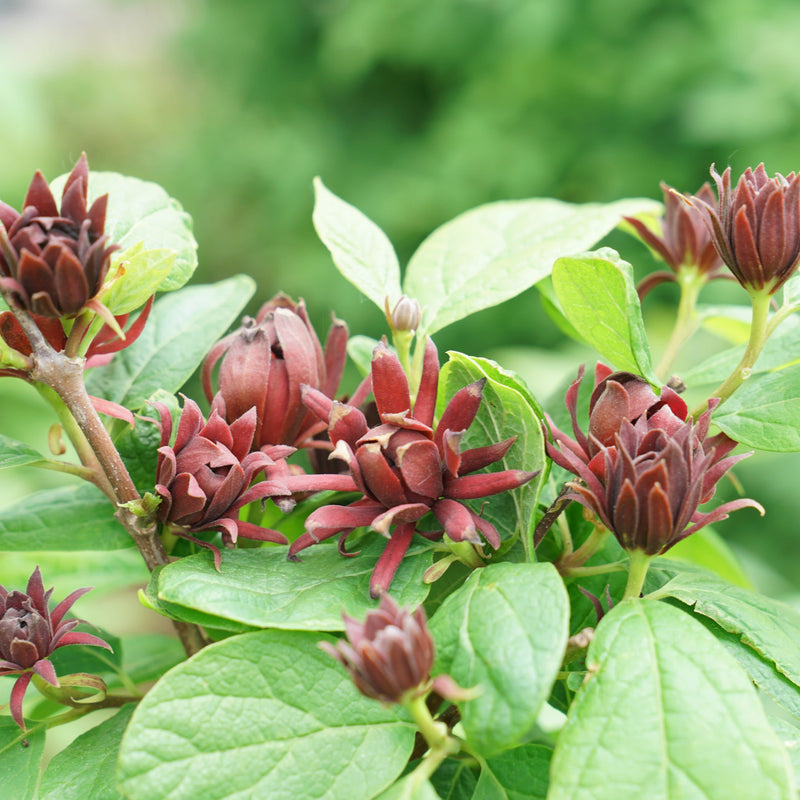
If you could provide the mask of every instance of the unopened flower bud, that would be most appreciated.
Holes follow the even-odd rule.
[[[388,296],[386,300],[387,320],[391,329],[393,332],[406,331],[416,331],[421,323],[422,313],[419,303],[416,299],[412,299],[403,294],[397,302],[391,312],[388,311]]]

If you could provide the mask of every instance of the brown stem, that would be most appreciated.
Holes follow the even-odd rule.
[[[94,407],[84,385],[83,374],[83,360],[58,353],[52,348],[28,313],[8,302],[33,348],[30,378],[51,388],[63,401],[94,454],[111,490],[111,499],[117,507],[115,516],[133,539],[151,573],[157,567],[166,565],[169,561],[158,531],[156,521],[150,516],[138,516],[125,505],[142,499],[127,469]],[[198,627],[187,623],[175,622],[175,627],[188,656],[198,652],[206,642]]]

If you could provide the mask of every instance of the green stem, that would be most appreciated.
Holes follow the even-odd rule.
[[[609,530],[601,525],[596,525],[591,533],[578,549],[564,556],[558,560],[557,565],[560,571],[569,570],[580,567],[596,553],[604,543],[610,532]]]
[[[434,720],[427,706],[424,695],[405,700],[402,704],[408,710],[419,730],[429,747],[428,751],[417,768],[412,773],[413,777],[409,779],[415,787],[431,777],[439,766],[447,757],[456,753],[462,748],[459,740],[449,734],[447,726],[442,722],[438,722]]]
[[[619,561],[611,563],[591,566],[564,567],[562,573],[563,577],[584,577],[613,572],[623,571],[627,569],[629,561]]]
[[[676,279],[681,291],[675,325],[665,350],[656,369],[656,375],[660,380],[665,381],[669,378],[672,365],[682,346],[697,328],[695,313],[697,300],[700,291],[707,281],[700,271],[695,267],[682,267],[677,274]]]
[[[766,289],[751,292],[752,308],[752,316],[749,339],[743,356],[736,368],[730,374],[708,397],[713,398],[718,398],[721,404],[725,402],[737,388],[749,378],[758,357],[775,325],[769,323],[769,309],[771,296]],[[696,420],[708,407],[708,401],[704,401],[691,413]]]
[[[642,550],[637,549],[629,552],[630,559],[629,564],[629,575],[622,600],[630,598],[638,598],[641,593],[650,563],[654,556],[651,555]]]

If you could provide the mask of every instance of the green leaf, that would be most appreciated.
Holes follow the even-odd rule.
[[[562,580],[551,564],[525,564],[495,563],[472,573],[463,586],[447,598],[431,620],[431,632],[438,648],[434,673],[447,673],[463,688],[478,687],[482,693],[474,699],[459,703],[463,725],[470,747],[485,757],[518,744],[533,727],[560,668],[568,633],[569,603]]]
[[[331,253],[334,263],[344,277],[370,299],[383,311],[388,296],[390,309],[401,296],[399,264],[393,246],[384,232],[360,211],[337,196],[326,188],[318,176],[314,179],[315,199],[313,222],[319,237]]]
[[[794,683],[800,685],[800,613],[790,606],[756,592],[733,585],[713,576],[688,572],[677,575],[652,596],[657,597],[672,597],[692,608],[694,612],[710,618],[725,630],[738,635],[744,643],[774,664],[778,670]]]
[[[770,720],[771,725],[781,740],[789,755],[793,770],[796,788],[800,789],[800,728],[793,721],[784,719],[779,717],[772,717]]]
[[[744,643],[739,635],[725,631],[710,619],[702,616],[694,617],[699,621],[714,635],[717,640],[740,665],[754,683],[800,723],[800,688],[777,670],[774,663],[765,658]]]
[[[470,765],[465,761],[453,758],[449,758],[442,763],[431,778],[430,782],[442,800],[472,800],[476,784],[476,778]]]
[[[174,265],[175,252],[162,248],[145,250],[141,242],[122,252],[114,254],[107,278],[99,298],[112,313],[117,315],[129,313],[142,306],[158,289]]]
[[[43,776],[40,791],[40,800],[121,800],[122,796],[116,788],[116,764],[120,742],[135,708],[135,704],[128,704],[120,709],[114,716],[78,737],[67,747],[52,759]]]
[[[77,487],[66,487],[38,492],[0,510],[0,551],[59,550],[116,550],[135,546],[133,541],[113,515],[115,510],[108,499],[93,485],[82,485]]]
[[[800,363],[779,371],[753,376],[733,394],[713,417],[713,421],[723,431],[745,447],[774,452],[800,452]]]
[[[112,647],[112,651],[96,646],[78,644],[61,647],[55,650],[50,658],[58,676],[82,672],[98,675],[113,673],[118,673],[121,667],[123,654],[121,640],[110,632],[88,623],[81,623],[74,629],[80,632],[90,633],[104,640]]]
[[[431,334],[458,320],[512,298],[550,274],[554,261],[561,256],[586,250],[611,231],[625,214],[632,214],[658,206],[653,200],[631,199],[605,204],[571,204],[556,200],[539,198],[526,200],[494,202],[469,210],[441,226],[425,239],[410,260],[404,282],[404,290],[407,295],[418,300],[423,310],[423,330]]]
[[[190,279],[197,265],[197,244],[192,233],[192,218],[184,211],[179,203],[168,195],[162,187],[154,183],[116,173],[90,171],[88,186],[89,203],[107,192],[109,196],[105,228],[109,241],[120,245],[123,252],[140,243],[147,249],[166,249],[174,254],[174,261],[168,274],[157,288],[161,291],[170,291],[181,287]],[[62,175],[51,182],[51,189],[57,198],[61,196],[67,175]]]
[[[503,539],[508,540],[521,530],[525,531],[532,517],[546,465],[542,427],[543,413],[538,403],[520,378],[488,359],[478,358],[455,352],[448,352],[449,360],[440,373],[438,412],[440,416],[446,403],[463,387],[479,379],[486,379],[481,405],[475,420],[465,435],[461,446],[462,450],[496,443],[515,435],[517,439],[503,459],[488,467],[488,471],[515,469],[534,472],[541,469],[540,475],[518,489],[475,501],[474,506],[484,517],[495,525]]]
[[[0,435],[0,469],[29,465],[48,460],[47,458],[36,450],[25,443]]]
[[[185,659],[185,651],[176,637],[171,635],[152,633],[126,635],[123,640],[123,669],[127,676],[136,684],[156,679],[169,669]]]
[[[566,317],[579,333],[582,340],[592,346],[617,369],[632,372],[643,376],[654,383],[658,383],[652,372],[649,349],[631,265],[621,259],[613,250],[605,249],[592,253],[558,259],[553,269],[553,286]]]
[[[246,797],[255,800],[315,800],[352,800],[355,786],[361,797],[371,798],[390,785],[403,770],[413,747],[415,728],[402,708],[387,708],[360,695],[339,663],[318,648],[319,634],[271,630],[235,636],[208,647],[167,673],[141,701],[122,743],[118,776],[122,791],[129,800],[223,800]]]
[[[221,572],[215,571],[210,553],[202,553],[179,560],[165,567],[158,576],[158,599],[169,604],[173,613],[182,614],[181,609],[192,609],[214,617],[218,628],[227,628],[230,621],[253,627],[298,630],[343,631],[342,611],[361,619],[376,604],[369,599],[369,578],[387,541],[375,533],[364,545],[357,557],[344,558],[335,546],[321,545],[303,552],[302,563],[287,561],[287,547],[274,547],[223,551]],[[415,607],[423,602],[430,588],[422,583],[422,576],[432,562],[432,551],[429,545],[415,546],[404,558],[392,583],[392,596],[398,603]]]
[[[44,751],[45,739],[45,729],[36,727],[24,733],[9,717],[0,718],[0,763],[2,767],[3,784],[2,789],[3,796],[9,800],[32,800],[36,794],[40,765]]]
[[[111,364],[91,370],[85,381],[90,394],[116,402],[132,410],[140,410],[157,389],[172,393],[177,392],[189,378],[213,345],[227,330],[254,292],[255,284],[250,277],[238,275],[214,284],[187,287],[180,292],[161,297],[155,304],[144,330],[135,343],[116,354]]]
[[[547,793],[549,768],[553,750],[541,744],[526,744],[489,759],[482,767],[476,790],[476,798],[483,800],[545,800]]]
[[[600,622],[587,654],[589,677],[576,696],[558,740],[551,767],[548,800],[724,800],[735,798],[765,798],[787,800],[794,797],[788,757],[770,727],[755,691],[745,674],[708,631],[678,609],[657,601],[628,599],[617,606]]]

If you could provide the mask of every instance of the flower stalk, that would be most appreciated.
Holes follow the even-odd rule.
[[[697,324],[695,312],[697,300],[702,287],[708,282],[707,276],[693,268],[684,268],[678,271],[675,279],[680,287],[680,298],[675,323],[669,340],[656,369],[656,376],[661,380],[666,382],[669,377],[672,366],[682,346],[696,330]]]
[[[630,560],[628,578],[622,599],[634,598],[638,598],[641,593],[650,563],[654,557],[643,550],[637,549],[629,551]]]

